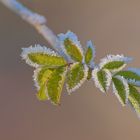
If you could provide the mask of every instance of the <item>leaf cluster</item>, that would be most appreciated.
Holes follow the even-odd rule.
[[[38,91],[37,98],[42,101],[50,100],[54,105],[60,104],[61,95],[64,85],[66,85],[67,92],[70,94],[77,89],[87,80],[92,79],[94,82],[96,87],[100,89],[102,92],[106,93],[111,85],[113,89],[113,92],[116,96],[122,105],[124,106],[129,103],[134,109],[139,116],[140,112],[140,95],[139,91],[140,83],[140,70],[136,68],[129,68],[124,70],[128,62],[132,60],[131,58],[120,55],[108,55],[101,60],[99,64],[95,64],[94,60],[95,56],[95,48],[91,41],[87,41],[86,50],[83,50],[79,41],[76,35],[69,31],[65,34],[59,34],[58,37],[60,41],[63,45],[63,52],[71,59],[68,62],[64,57],[60,55],[56,52],[51,49],[37,45],[33,47],[25,48],[24,47],[21,55],[28,65],[35,67],[34,76],[35,85]]]

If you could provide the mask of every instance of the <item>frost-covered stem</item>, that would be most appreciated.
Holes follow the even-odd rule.
[[[69,61],[70,61],[68,57],[63,50],[63,44],[58,40],[57,36],[53,33],[51,29],[46,26],[46,21],[47,21],[45,17],[36,13],[33,12],[24,6],[19,2],[16,0],[0,0],[0,2],[4,4],[5,6],[13,11],[17,14],[24,20],[30,24],[37,29],[37,30],[48,42],[59,54],[63,56]]]

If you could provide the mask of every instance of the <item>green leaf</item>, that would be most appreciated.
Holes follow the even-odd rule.
[[[127,82],[123,77],[117,76],[118,77],[114,77],[112,78],[113,84],[113,90],[115,94],[118,98],[122,105],[125,105],[128,99],[129,91],[128,83]]]
[[[37,94],[37,98],[41,101],[45,101],[48,100],[47,91],[46,87],[46,83],[44,83],[40,88]]]
[[[86,79],[87,78],[88,70],[87,66],[77,62],[77,63],[72,64],[70,67],[70,69],[67,75],[67,82],[66,84],[68,93],[70,93],[74,91],[82,85]]]
[[[85,60],[86,64],[89,64],[93,56],[92,51],[92,50],[89,46],[88,48],[85,55]]]
[[[67,69],[66,67],[62,67],[60,68],[54,69],[54,70],[51,76],[47,82],[47,87],[48,95],[50,99],[52,102],[53,103],[57,105],[58,104],[60,104],[60,99],[62,90],[64,83],[66,73]]]
[[[37,67],[41,65],[42,67],[42,65],[45,66],[43,65],[50,67],[55,67],[62,66],[66,64],[66,60],[62,57],[60,56],[52,50],[48,48],[44,47],[39,46],[41,45],[36,45],[35,47],[23,48],[23,51],[21,55],[24,60],[26,60],[26,63],[34,67]]]
[[[108,90],[111,83],[111,81],[112,77],[110,72],[106,69],[103,69],[101,70],[97,68],[96,67],[93,71],[92,76],[94,80],[96,87],[100,89],[102,92],[106,92]]]
[[[51,76],[54,70],[55,69],[49,69],[46,67],[40,67],[42,68],[37,68],[34,73],[34,79],[37,85],[40,86],[44,85],[44,83],[48,83],[47,82]]]
[[[94,65],[94,64],[93,60],[95,56],[95,49],[91,41],[88,41],[87,44],[87,50],[85,56],[85,60],[86,64],[90,65],[92,68]]]
[[[114,62],[110,62],[105,65],[104,64],[103,70],[104,68],[110,70],[118,69],[124,65],[125,63],[121,61],[112,61]]]
[[[35,83],[35,84],[38,89],[38,91],[37,98],[42,101],[44,101],[48,99],[47,87],[46,86],[47,82],[51,76],[53,72],[53,69],[49,69],[46,67],[42,67],[44,68],[37,68],[34,72],[34,77],[33,75]]]
[[[137,81],[140,81],[140,75],[137,74],[137,73],[127,70],[125,71],[121,71],[115,74],[115,75],[119,75],[124,77],[126,79],[133,79]]]
[[[41,65],[45,65],[49,67],[53,67],[65,65],[66,64],[66,60],[65,62],[64,58],[56,56],[51,56],[46,54],[40,53],[32,53],[28,55],[29,59],[34,63]]]
[[[132,106],[138,115],[140,115],[140,94],[137,89],[133,86],[129,84],[130,93],[128,99],[129,97],[129,101]]]
[[[102,59],[101,60],[100,64],[99,65],[100,69],[107,69],[111,71],[112,72],[116,72],[122,70],[126,65],[126,63],[130,62],[132,59],[133,58],[125,57],[122,55],[106,55],[108,56]]]
[[[70,39],[66,38],[64,41],[64,45],[67,53],[73,60],[80,62],[82,62],[83,58],[83,55],[79,47],[77,46],[75,46],[77,45],[73,43]]]
[[[99,81],[105,92],[106,92],[106,87],[107,89],[106,85],[107,77],[106,76],[106,72],[104,70],[100,70],[97,74],[98,78]]]
[[[104,90],[105,92],[106,90],[106,73],[102,70],[97,73],[98,79],[100,83]]]
[[[54,69],[49,69],[46,67],[42,67],[44,68],[38,68],[35,72],[34,77],[36,84],[37,88],[38,86],[39,91],[37,95],[37,96],[39,100],[45,100],[49,98],[54,104],[59,104],[60,102],[60,98],[62,89],[64,82],[66,72],[66,68],[65,67],[61,67]]]

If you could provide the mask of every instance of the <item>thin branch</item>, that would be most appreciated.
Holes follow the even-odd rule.
[[[51,29],[47,27],[46,22],[47,21],[45,17],[36,13],[33,12],[24,6],[19,2],[16,0],[0,0],[0,2],[4,4],[5,6],[13,11],[18,15],[25,21],[32,25],[48,42],[60,55],[64,56],[66,60],[70,61],[70,59],[65,53],[63,50],[63,45],[59,40],[55,34],[53,33]]]

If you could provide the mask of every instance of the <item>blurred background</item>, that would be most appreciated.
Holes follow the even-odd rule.
[[[29,24],[23,21],[16,15],[0,4],[0,140],[39,140],[43,139],[54,140],[113,140],[121,140],[125,139],[130,140],[134,139],[139,140],[140,138],[140,121],[136,115],[131,109],[130,107],[122,107],[110,89],[107,95],[101,93],[94,85],[93,81],[86,82],[82,87],[70,96],[68,96],[64,88],[60,106],[56,107],[49,102],[40,102],[37,100],[35,95],[36,91],[32,78],[33,73],[33,69],[22,61],[20,55],[22,47],[28,47],[37,43],[48,46],[47,42]],[[85,47],[86,41],[90,39],[96,44],[96,62],[98,63],[100,59],[108,54],[123,54],[127,56],[131,56],[135,58],[132,64],[128,66],[140,67],[140,1],[138,0],[58,0],[19,0],[33,10],[47,17],[49,27],[57,34],[61,32],[66,32],[67,30],[71,30],[77,34],[84,48]]]

